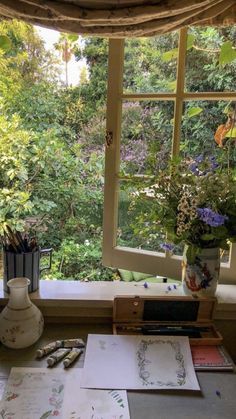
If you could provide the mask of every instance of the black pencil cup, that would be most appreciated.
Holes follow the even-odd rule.
[[[48,249],[40,249],[36,251],[32,252],[22,253],[16,253],[8,251],[3,250],[3,257],[4,279],[4,291],[9,293],[9,288],[7,285],[7,283],[10,279],[18,277],[27,277],[30,281],[29,288],[29,292],[36,291],[39,287],[40,274],[43,270],[51,268],[52,256],[52,248]],[[40,267],[40,261],[42,257],[49,257],[48,266]]]

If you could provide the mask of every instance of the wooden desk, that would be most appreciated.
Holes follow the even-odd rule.
[[[201,389],[201,393],[188,391],[128,391],[128,395],[131,419],[235,419],[236,415],[236,374],[231,372],[198,372],[198,377]],[[35,360],[35,352],[37,348],[49,342],[59,339],[77,337],[83,337],[86,341],[87,333],[112,333],[110,325],[74,325],[47,324],[43,336],[36,344],[29,348],[20,350],[13,350],[0,346],[0,382],[4,383],[9,373],[12,366],[21,367],[47,367],[46,360]],[[84,357],[83,354],[74,367],[83,367]],[[216,393],[216,391],[220,392],[221,398]],[[60,364],[54,368],[61,368]]]

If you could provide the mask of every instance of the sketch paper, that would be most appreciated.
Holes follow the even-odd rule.
[[[1,409],[1,417],[5,419],[43,419],[57,417],[57,419],[62,419],[62,408],[65,390],[65,384],[63,374],[60,370],[50,371],[45,368],[12,368],[5,390],[3,397]]]
[[[128,419],[130,418],[126,391],[122,390],[105,390],[79,389],[78,393],[75,392],[75,388],[80,385],[82,372],[82,368],[73,368],[70,372],[70,378],[67,382],[63,408],[63,419]]]
[[[74,368],[66,371],[63,369],[50,370],[46,368],[12,368],[0,407],[0,418],[7,419],[89,419],[130,419],[129,413],[127,395],[126,391],[108,390],[89,390],[80,388],[81,374],[81,368]]]
[[[99,335],[89,335],[88,338],[85,360],[82,376],[81,386],[86,388],[115,389],[183,389],[200,390],[194,369],[192,359],[189,342],[188,338],[183,336],[153,336]]]
[[[0,376],[0,400],[2,399],[4,391],[7,381],[8,377],[6,376]],[[1,419],[1,415],[0,417]]]

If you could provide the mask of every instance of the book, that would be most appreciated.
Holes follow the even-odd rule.
[[[191,351],[195,370],[234,370],[234,363],[232,359],[226,350],[222,345],[199,345],[201,346],[195,345],[197,346],[191,346]]]

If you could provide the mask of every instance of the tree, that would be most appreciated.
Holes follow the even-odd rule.
[[[55,49],[59,50],[61,53],[61,57],[65,64],[65,74],[66,86],[67,88],[69,84],[68,77],[68,64],[70,61],[75,50],[77,42],[78,42],[79,38],[79,36],[74,34],[61,33],[59,39],[59,40],[55,45]]]

